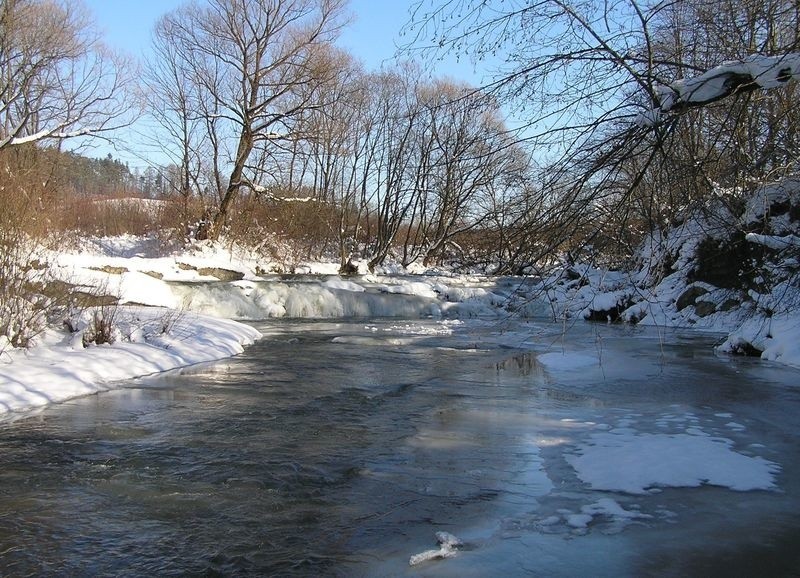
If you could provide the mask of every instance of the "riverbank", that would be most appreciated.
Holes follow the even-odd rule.
[[[115,325],[121,336],[115,343],[83,347],[80,335],[50,328],[39,337],[37,345],[27,350],[8,349],[3,352],[0,367],[0,413],[22,412],[77,397],[112,389],[116,383],[137,377],[237,355],[262,335],[250,326],[233,321],[185,312],[177,314],[167,309],[123,306],[115,311]],[[167,318],[171,325],[165,328]]]
[[[72,308],[49,324],[28,349],[13,349],[8,342],[0,342],[0,413],[19,412],[112,388],[115,382],[236,355],[260,337],[259,332],[243,322],[275,317],[312,318],[371,317],[423,318],[518,317],[605,321],[617,320],[661,327],[689,327],[726,336],[716,348],[723,353],[755,353],[765,359],[800,368],[800,316],[793,304],[793,285],[780,286],[781,294],[747,295],[687,279],[693,233],[690,229],[674,242],[678,257],[672,274],[652,284],[645,274],[610,272],[584,264],[559,267],[546,277],[506,278],[456,274],[439,270],[390,271],[372,275],[365,270],[350,278],[338,277],[334,263],[303,263],[287,274],[253,253],[234,245],[201,244],[167,254],[154,238],[126,237],[85,239],[78,248],[45,254],[52,283],[82,287],[102,306]],[[98,339],[98,325],[109,333]]]
[[[89,294],[95,305],[69,308],[48,324],[27,349],[13,348],[8,341],[0,341],[0,414],[19,413],[54,403],[111,389],[120,381],[237,355],[262,335],[243,321],[274,317],[331,317],[354,316],[469,317],[501,314],[518,281],[508,282],[500,295],[484,288],[484,281],[456,275],[448,285],[439,276],[420,279],[370,276],[357,282],[335,276],[337,266],[331,263],[308,263],[295,272],[316,276],[314,281],[291,286],[277,281],[264,290],[263,275],[273,271],[253,253],[223,244],[200,244],[167,255],[153,238],[124,237],[85,239],[78,248],[43,253],[52,285],[69,285]]]

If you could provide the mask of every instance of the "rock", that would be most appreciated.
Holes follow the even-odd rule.
[[[144,271],[143,273],[156,279],[161,280],[163,279],[163,274],[159,272],[151,271]]]
[[[716,312],[717,309],[715,304],[709,301],[700,301],[695,303],[695,312],[698,317],[705,317]]]
[[[588,313],[584,316],[586,320],[608,323],[620,322],[624,311],[625,311],[633,305],[632,301],[628,298],[608,309],[589,309]]]
[[[211,267],[213,268],[199,268],[198,273],[203,276],[211,276],[221,280],[222,281],[238,281],[244,279],[244,274],[240,272],[221,268]]]
[[[730,353],[736,355],[740,355],[750,357],[761,357],[762,351],[754,346],[748,342],[741,342],[736,344],[731,348]]]
[[[107,265],[101,267],[89,267],[90,270],[100,271],[108,274],[119,275],[130,271],[125,267],[119,267]]]
[[[676,305],[677,310],[680,311],[684,309],[690,305],[694,305],[698,297],[699,297],[708,293],[706,289],[698,286],[692,285],[683,292],[677,300]]]
[[[741,304],[738,300],[730,298],[725,301],[719,308],[719,311],[724,311],[722,312],[733,310],[731,309],[737,308],[741,306]]]
[[[86,308],[91,307],[112,307],[119,304],[119,299],[113,295],[94,294],[82,291],[75,291],[71,294],[77,306]]]

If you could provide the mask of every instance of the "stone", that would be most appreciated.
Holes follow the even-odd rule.
[[[716,312],[716,305],[709,301],[700,301],[695,303],[695,312],[698,317],[705,317]]]
[[[725,312],[741,306],[741,303],[735,299],[729,298],[724,302],[720,305],[719,310]]]
[[[213,268],[199,268],[197,273],[203,276],[211,276],[223,281],[238,281],[244,279],[244,274],[240,272],[221,268],[211,267]]]
[[[102,267],[90,267],[88,269],[103,272],[108,274],[117,275],[121,275],[130,271],[125,267],[121,267],[106,265]]]
[[[677,310],[680,311],[691,305],[695,304],[697,298],[708,293],[706,289],[698,286],[692,285],[683,292],[677,300],[676,305]]]

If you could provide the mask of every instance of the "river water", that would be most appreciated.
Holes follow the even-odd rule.
[[[753,360],[715,356],[712,336],[583,323],[565,327],[543,322],[364,319],[345,321],[269,321],[256,324],[266,337],[237,358],[127,383],[121,388],[51,407],[38,414],[0,424],[0,576],[210,575],[459,576],[774,576],[800,574],[800,387],[797,370]],[[741,491],[724,482],[685,488],[653,483],[643,491],[610,489],[581,477],[579,456],[613,431],[628,441],[713,439],[732,456],[754,466],[770,465],[770,488]],[[446,531],[463,540],[454,557],[409,565],[410,556],[438,548],[435,533]],[[703,456],[651,455],[641,449],[619,475],[648,459],[666,463],[665,473],[709,465],[683,463]]]

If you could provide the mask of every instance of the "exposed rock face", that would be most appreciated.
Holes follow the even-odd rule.
[[[734,230],[723,240],[708,237],[699,244],[695,257],[695,266],[689,277],[689,281],[701,281],[718,287],[733,289],[757,287],[759,272],[764,262],[764,248],[747,241],[743,231]]]

